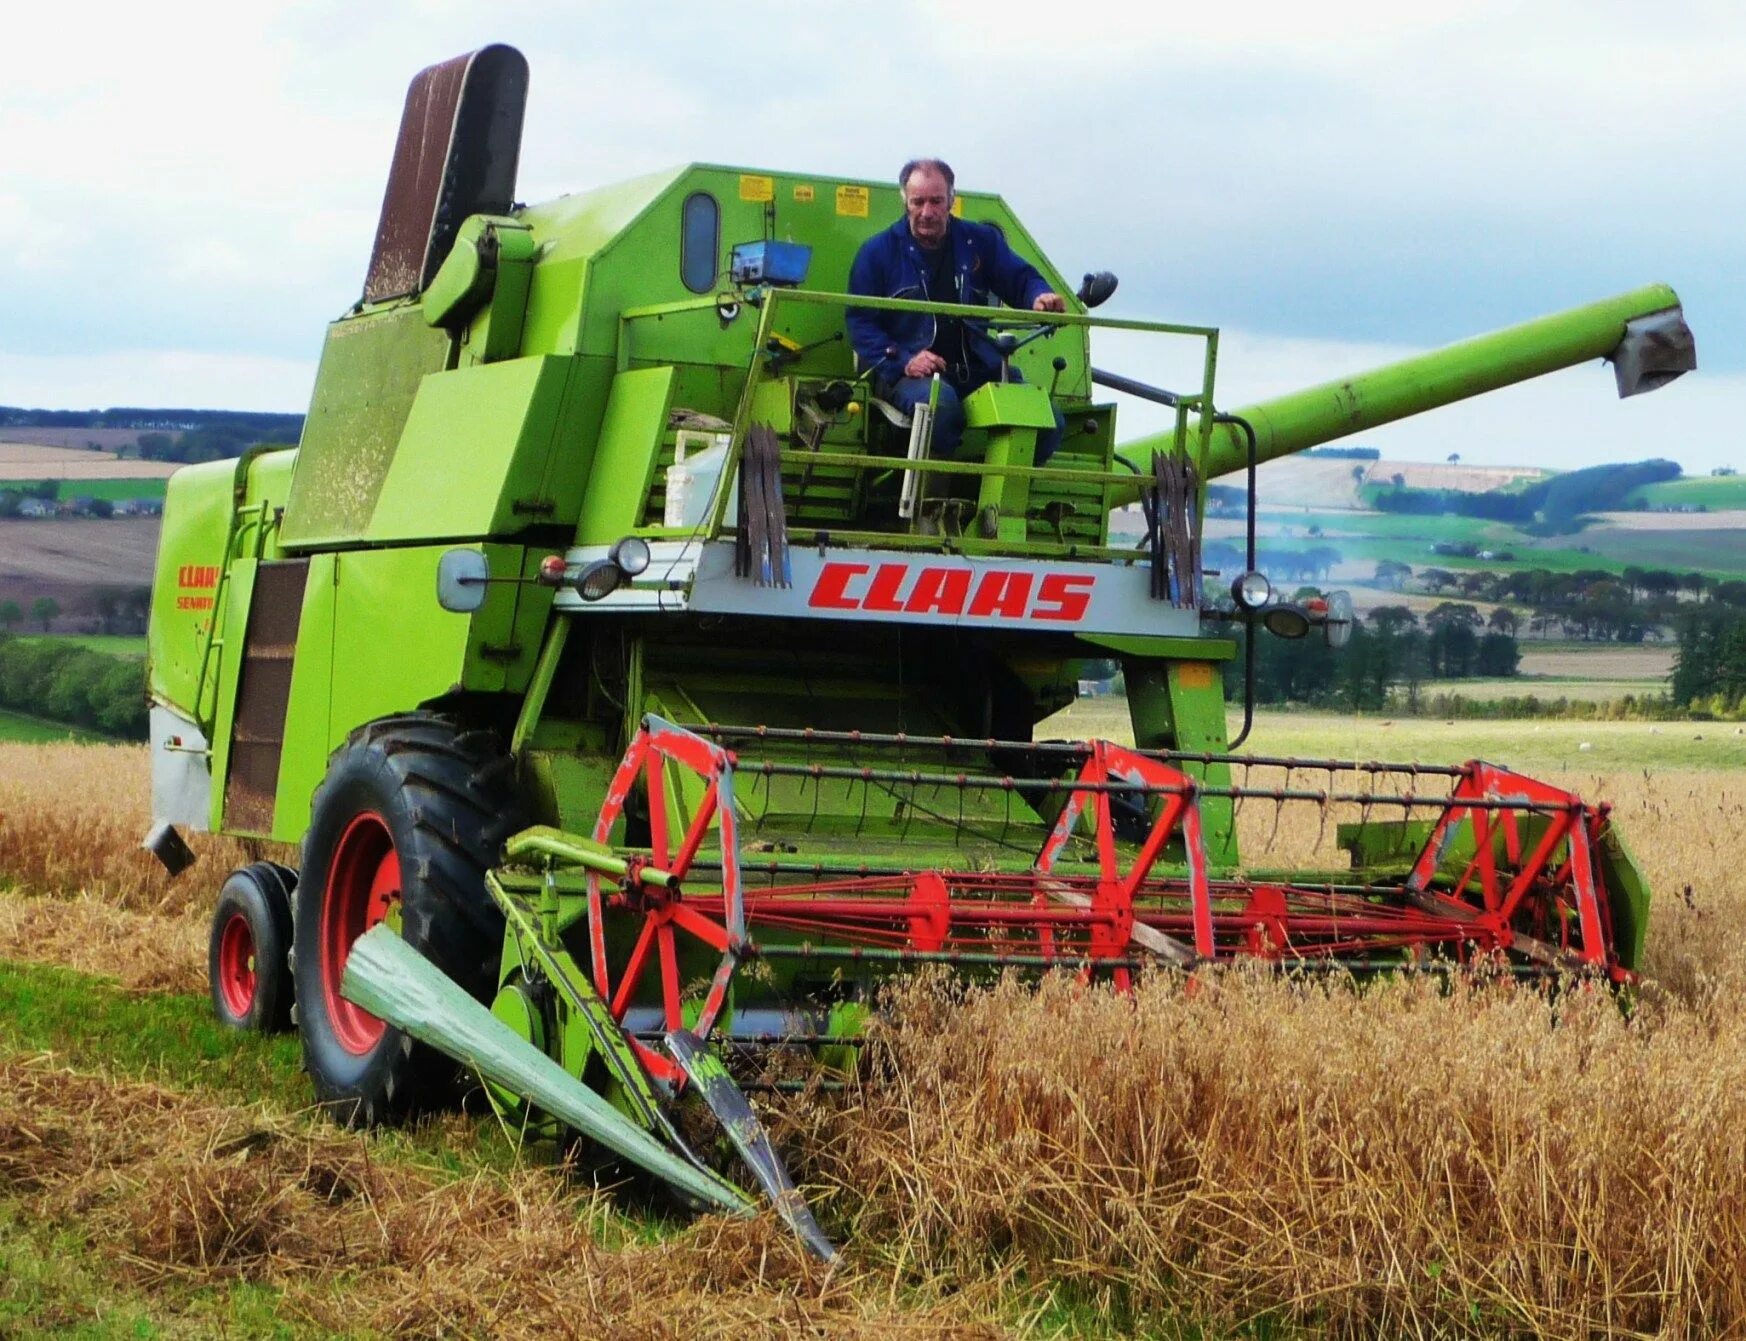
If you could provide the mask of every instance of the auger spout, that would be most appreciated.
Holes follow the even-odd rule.
[[[1256,429],[1258,462],[1264,462],[1593,359],[1613,361],[1621,397],[1653,390],[1696,366],[1695,344],[1674,290],[1659,284],[1459,342],[1364,373],[1329,382],[1234,411]],[[1211,479],[1245,468],[1248,446],[1236,425],[1220,421],[1215,425],[1201,477]],[[1169,444],[1170,434],[1157,434],[1120,445],[1117,453],[1138,469],[1147,470],[1152,452]]]

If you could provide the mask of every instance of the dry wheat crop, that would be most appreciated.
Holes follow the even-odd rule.
[[[115,976],[130,987],[205,992],[206,928],[218,883],[233,868],[265,855],[295,862],[286,849],[200,834],[187,835],[200,860],[193,870],[173,882],[139,843],[150,823],[149,753],[140,746],[75,744],[42,745],[0,742],[0,883],[14,892],[0,904],[0,956],[60,963],[79,970]]]
[[[983,1290],[1021,1270],[1034,1280],[1066,1282],[1113,1307],[1177,1308],[1227,1324],[1268,1312],[1337,1334],[1746,1335],[1746,953],[1746,881],[1735,840],[1746,828],[1746,776],[1694,771],[1563,779],[1588,797],[1607,797],[1657,891],[1642,995],[1633,1013],[1586,987],[1549,995],[1500,983],[1385,982],[1366,991],[1235,973],[1192,984],[1160,975],[1129,1000],[1064,982],[963,993],[934,982],[908,992],[876,1043],[868,1084],[829,1106],[813,1098],[779,1114],[780,1132],[871,1279],[952,1280]],[[120,903],[124,915],[188,931],[224,870],[251,854],[216,841],[182,890],[167,886],[132,849],[144,825],[144,752],[15,745],[2,754],[0,866],[43,905]],[[1239,818],[1248,854],[1258,861],[1327,860],[1339,815],[1250,803]],[[802,1325],[818,1322],[785,1266],[777,1287]],[[199,936],[164,946],[198,974]],[[549,1244],[510,1237],[511,1252],[550,1262]],[[611,1289],[618,1266],[583,1254]],[[303,1175],[271,1163],[259,1166],[289,1185]],[[68,816],[67,798],[109,797]],[[832,1320],[853,1329],[867,1320],[853,1310]]]

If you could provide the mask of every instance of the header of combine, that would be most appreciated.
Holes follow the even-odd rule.
[[[1269,760],[1230,753],[1221,666],[1259,623],[1285,635],[1349,627],[1350,606],[1278,602],[1252,560],[1244,573],[1204,572],[1199,541],[1207,479],[1250,468],[1272,458],[1592,357],[1611,358],[1624,395],[1662,384],[1694,361],[1673,291],[1642,290],[1232,413],[1215,398],[1216,329],[1092,316],[1114,281],[1091,275],[1061,315],[845,296],[855,250],[903,209],[892,185],[699,164],[530,207],[513,200],[526,64],[495,46],[421,73],[409,94],[362,298],[329,328],[301,444],[178,471],[169,483],[149,643],[157,850],[174,854],[172,823],[301,843],[301,872],[255,863],[225,882],[213,928],[213,1000],[233,1024],[282,1023],[294,990],[306,1064],[323,1101],[359,1121],[389,1118],[439,1093],[444,1056],[466,1060],[521,1119],[567,1124],[716,1205],[746,1204],[681,1141],[672,1105],[700,1094],[796,1227],[822,1245],[728,1073],[772,1039],[845,1065],[881,975],[940,961],[971,973],[1065,967],[1121,985],[1147,963],[1196,967],[1239,957],[1359,969],[1500,959],[1520,971],[1631,976],[1648,899],[1603,807],[1497,767],[1370,764]],[[1012,374],[965,397],[968,432],[954,460],[932,453],[928,417],[883,406],[843,338],[848,307],[926,311],[963,320]],[[1237,822],[1244,802],[1334,810],[1347,868],[1291,877],[1246,875]],[[1036,742],[1035,725],[1070,701],[1087,658],[1122,661],[1134,744]],[[1092,362],[1094,331],[1112,327],[1195,350],[1199,377],[1179,391]],[[1074,291],[998,196],[964,193],[962,216],[996,225],[1060,294]],[[1163,407],[1167,429],[1120,445],[1112,388]],[[1138,498],[1147,518],[1140,548],[1110,535],[1110,510]],[[1062,448],[1040,469],[1032,449],[1060,418]],[[1284,785],[1249,773],[1284,765]]]

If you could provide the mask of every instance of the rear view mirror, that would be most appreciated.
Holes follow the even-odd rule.
[[[1086,274],[1076,295],[1077,300],[1086,308],[1094,308],[1106,301],[1117,289],[1119,279],[1110,271],[1100,271]]]

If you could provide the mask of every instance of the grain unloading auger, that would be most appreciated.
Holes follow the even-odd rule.
[[[1058,969],[1123,989],[1148,965],[1196,973],[1242,958],[1308,971],[1500,969],[1628,980],[1641,952],[1647,892],[1600,806],[1490,763],[1451,767],[1271,758],[1232,751],[1220,668],[1255,629],[1337,636],[1351,620],[1343,603],[1281,603],[1259,573],[1206,574],[1198,545],[1208,478],[1556,368],[1607,356],[1630,394],[1692,365],[1674,293],[1659,285],[1229,415],[1215,408],[1216,330],[1094,317],[1099,280],[1064,315],[907,303],[976,322],[1013,377],[968,396],[966,445],[955,461],[931,456],[928,428],[879,407],[840,339],[845,306],[905,307],[841,294],[856,246],[901,206],[880,184],[696,165],[536,207],[512,203],[526,65],[499,46],[425,72],[413,82],[363,299],[331,326],[301,444],[180,471],[169,484],[150,639],[155,811],[159,821],[301,844],[301,870],[254,862],[226,880],[213,922],[212,995],[221,1017],[244,1027],[283,1024],[293,995],[306,1065],[321,1101],[354,1122],[390,1121],[444,1096],[460,1059],[513,1122],[546,1135],[579,1132],[707,1205],[752,1204],[685,1133],[679,1106],[700,1100],[791,1224],[827,1251],[744,1094],[849,1072],[882,983],[934,963],[970,977]],[[1121,661],[1134,743],[1037,741],[1035,727],[1072,699],[1083,661]],[[1090,331],[1118,327],[1199,348],[1200,379],[1181,394],[1092,366]],[[1163,404],[1173,426],[1120,449],[1102,385]],[[1070,290],[998,196],[964,195],[964,216],[997,224],[1059,293]],[[1111,538],[1109,511],[1140,496],[1147,516],[1140,549]],[[1044,468],[1028,462],[1059,413],[1063,446]],[[1330,830],[1343,861],[1315,854]]]

